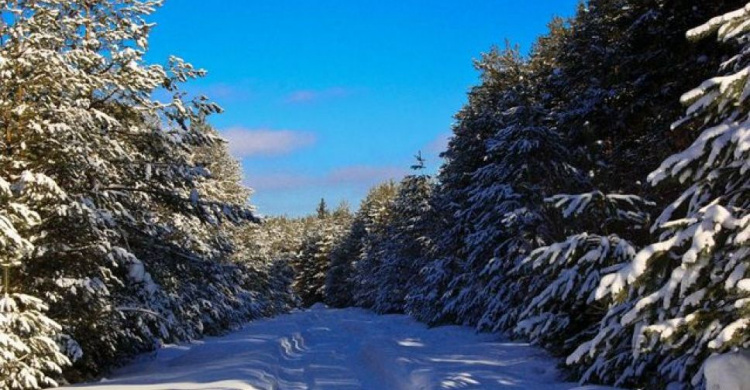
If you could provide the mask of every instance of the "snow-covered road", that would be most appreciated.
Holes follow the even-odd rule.
[[[118,371],[110,378],[97,383],[79,386],[90,390],[145,389],[375,389],[576,389],[576,384],[558,382],[559,374],[552,359],[542,350],[521,343],[505,341],[494,335],[477,335],[471,329],[451,326],[430,329],[401,314],[380,316],[358,309],[330,309],[316,308],[251,323],[242,329],[226,336],[178,346],[169,346]]]

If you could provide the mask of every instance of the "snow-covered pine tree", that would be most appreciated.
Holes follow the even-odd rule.
[[[54,203],[65,195],[48,176],[25,171],[11,183],[0,176],[0,268],[2,279],[2,295],[0,295],[0,389],[33,389],[58,385],[55,379],[60,376],[62,368],[70,364],[70,360],[61,351],[57,343],[61,328],[59,324],[47,317],[44,313],[48,308],[41,299],[25,294],[23,285],[12,279],[12,272],[16,272],[23,267],[24,261],[33,250],[35,238],[31,233],[32,228],[40,222],[40,217],[37,211],[46,204]],[[79,354],[75,344],[71,343],[71,357],[76,358]],[[7,164],[7,159],[0,156],[0,162]]]
[[[356,258],[349,260],[353,262],[354,274],[350,281],[353,288],[353,299],[356,306],[371,308],[375,305],[377,297],[377,287],[380,282],[375,276],[377,269],[381,266],[382,252],[390,239],[388,230],[393,217],[393,204],[398,191],[398,185],[392,181],[388,181],[372,188],[364,199],[357,216],[363,221],[365,234],[362,241],[361,252]]]
[[[202,199],[198,183],[209,175],[206,169],[193,161],[192,149],[219,141],[199,124],[219,108],[202,97],[189,100],[179,89],[179,84],[205,73],[174,57],[166,68],[144,62],[151,25],[145,19],[161,2],[146,0],[119,0],[115,2],[7,0],[0,2],[4,22],[0,26],[0,84],[0,128],[4,129],[2,174],[10,183],[25,175],[43,175],[64,194],[38,209],[39,223],[30,230],[37,240],[17,279],[49,306],[49,315],[63,325],[63,332],[79,342],[85,353],[66,374],[73,380],[94,375],[117,363],[124,356],[154,347],[160,340],[202,335],[207,323],[223,327],[235,312],[223,303],[221,311],[211,307],[213,301],[232,300],[217,284],[231,284],[229,275],[211,259],[191,252],[202,239],[195,233],[202,224],[253,217],[245,206]],[[160,88],[169,99],[163,102],[154,97]],[[205,275],[217,276],[216,283],[201,281]]]
[[[750,280],[748,270],[750,263],[750,213],[750,174],[750,128],[748,96],[750,81],[750,3],[742,8],[715,18],[687,33],[689,39],[703,39],[715,33],[721,43],[735,46],[736,54],[723,63],[720,76],[709,79],[682,97],[682,102],[689,106],[685,117],[672,126],[677,130],[698,132],[697,138],[687,149],[668,158],[648,178],[653,185],[682,184],[683,192],[662,213],[652,228],[662,232],[658,241],[641,250],[627,266],[614,273],[604,276],[595,297],[616,296],[625,302],[613,307],[603,321],[598,335],[580,346],[568,359],[569,364],[583,362],[587,369],[582,379],[624,383],[668,384],[703,387],[702,364],[712,354],[748,347],[750,343]],[[659,375],[643,375],[652,372]]]
[[[502,90],[507,86],[498,80],[498,73],[503,71],[498,65],[497,57],[500,53],[493,49],[474,62],[475,69],[479,72],[480,82],[469,91],[467,102],[455,116],[455,123],[446,150],[440,154],[445,161],[440,169],[431,201],[435,216],[434,221],[434,252],[420,274],[423,283],[410,293],[407,311],[421,321],[433,324],[454,321],[443,316],[443,296],[448,290],[448,286],[453,278],[459,271],[461,263],[471,248],[466,247],[464,238],[474,231],[473,221],[456,217],[471,206],[470,195],[467,191],[472,179],[471,174],[485,164],[487,156],[486,141],[498,128],[496,111],[502,97]]]
[[[508,272],[536,247],[552,241],[555,236],[554,225],[547,220],[543,212],[544,198],[570,186],[579,185],[583,181],[575,168],[568,163],[570,153],[566,149],[564,139],[551,122],[545,106],[546,98],[538,84],[551,70],[551,63],[544,67],[532,67],[530,61],[522,58],[517,49],[510,49],[495,58],[496,82],[505,86],[500,92],[495,122],[499,124],[495,133],[487,141],[487,163],[472,174],[472,184],[467,188],[471,206],[459,214],[461,219],[473,221],[474,231],[463,239],[468,250],[459,275],[454,281],[450,293],[445,295],[445,315],[468,324],[479,324],[483,328],[504,329],[511,324],[518,308],[512,302],[514,294],[518,294],[506,278]]]
[[[404,312],[407,295],[423,285],[421,279],[417,278],[426,261],[426,257],[432,247],[430,237],[433,221],[430,200],[432,194],[433,184],[431,177],[421,171],[426,167],[420,152],[416,157],[417,163],[411,167],[415,172],[401,180],[392,207],[392,219],[388,228],[389,239],[385,244],[381,254],[380,265],[375,271],[375,277],[378,281],[375,304],[372,309],[380,313],[389,313]]]
[[[277,253],[272,253],[272,246],[280,237],[268,233],[278,229],[278,223],[271,223],[267,227],[264,219],[263,224],[253,223],[244,224],[226,223],[198,226],[200,229],[192,233],[202,237],[203,244],[195,251],[223,263],[228,267],[238,267],[238,271],[232,271],[242,275],[232,288],[237,288],[236,295],[252,300],[241,306],[260,310],[260,312],[247,313],[251,317],[277,314],[289,301],[281,296],[289,293],[283,283],[274,285],[285,291],[274,291],[270,280],[273,266],[279,258]],[[230,153],[225,140],[197,148],[193,157],[195,163],[206,168],[210,175],[202,179],[198,184],[203,199],[214,202],[238,205],[246,205],[249,210],[255,209],[249,203],[252,190],[243,185],[243,177],[241,165]],[[207,133],[217,136],[221,135],[209,126],[205,124]],[[281,268],[276,267],[276,271],[281,272]],[[280,302],[273,302],[276,297]],[[258,245],[250,248],[253,244]]]
[[[296,275],[294,286],[304,306],[310,306],[316,303],[325,301],[326,293],[326,280],[331,264],[331,255],[335,247],[339,244],[344,233],[349,228],[351,217],[349,213],[341,210],[333,215],[327,208],[323,199],[317,209],[312,225],[303,240],[301,249],[295,263]]]
[[[252,269],[262,268],[266,274],[261,277],[265,280],[257,281],[261,286],[260,291],[266,302],[270,305],[268,315],[287,311],[299,305],[299,298],[292,287],[295,276],[292,266],[298,257],[305,234],[305,218],[290,218],[282,216],[265,218],[262,224],[248,224],[240,227],[234,239],[243,243],[239,248],[240,252],[235,257],[236,261],[240,262]]]
[[[61,329],[60,325],[50,319],[43,313],[47,308],[40,299],[20,293],[9,293],[10,282],[9,271],[12,265],[8,262],[0,265],[5,270],[4,293],[0,298],[0,388],[7,389],[36,389],[44,387],[57,386],[57,382],[53,378],[58,377],[62,371],[62,367],[69,365],[70,361],[59,349],[56,338]]]
[[[526,297],[512,333],[543,346],[558,355],[568,355],[581,341],[590,337],[608,308],[609,301],[595,301],[593,294],[599,284],[602,275],[618,269],[633,259],[638,247],[624,237],[637,237],[643,239],[650,223],[649,209],[653,208],[654,204],[632,195],[606,194],[597,191],[589,193],[572,195],[560,194],[547,199],[551,206],[561,211],[566,233],[574,232],[563,241],[536,249],[518,266],[510,271],[510,279],[521,281],[515,284],[522,289]]]
[[[332,251],[330,266],[326,278],[326,304],[335,307],[346,307],[354,305],[354,291],[353,282],[355,275],[355,270],[354,265],[361,256],[367,233],[365,226],[365,214],[360,210],[353,217],[351,225],[339,242]]]
[[[325,271],[329,268],[329,261],[328,256],[334,245],[332,234],[332,226],[327,224],[321,224],[318,228],[310,231],[303,241],[303,244],[295,265],[296,275],[293,286],[302,300],[302,305],[308,307],[318,302],[322,302],[324,298],[322,288],[324,284]]]
[[[581,3],[575,17],[568,21],[569,26],[559,48],[555,50],[555,72],[550,76],[548,91],[555,101],[551,108],[559,128],[570,140],[577,166],[591,175],[596,187],[606,193],[634,194],[658,200],[674,196],[660,188],[645,186],[643,173],[653,170],[665,158],[686,146],[684,137],[668,132],[669,124],[683,112],[678,100],[681,94],[712,74],[719,62],[722,48],[705,42],[696,44],[683,39],[686,30],[725,10],[737,8],[742,1],[722,0],[698,2],[685,2],[661,0],[591,0]]]
[[[497,137],[504,127],[520,119],[519,112],[529,108],[521,101],[529,97],[528,92],[522,85],[524,78],[529,76],[525,61],[520,54],[519,48],[508,46],[503,52],[495,48],[481,57],[485,67],[489,71],[496,95],[497,105],[485,114],[493,118],[486,121],[496,124],[494,131],[485,144],[486,156],[484,164],[471,173],[472,180],[464,190],[469,200],[468,207],[456,213],[456,220],[461,221],[471,221],[472,230],[463,237],[464,257],[460,259],[458,268],[442,298],[443,316],[450,321],[472,326],[478,322],[491,297],[483,295],[487,280],[483,278],[477,277],[494,255],[501,233],[505,230],[503,226],[504,215],[518,207],[517,199],[521,196],[514,193],[509,184],[491,177],[496,159],[506,152],[492,147],[492,140]],[[503,207],[503,211],[496,208]]]

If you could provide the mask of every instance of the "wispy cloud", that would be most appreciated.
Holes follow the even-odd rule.
[[[407,170],[401,167],[389,166],[363,166],[350,166],[336,169],[330,172],[325,178],[326,184],[337,185],[345,184],[364,185],[370,186],[390,179],[399,179],[407,174]]]
[[[228,140],[230,152],[237,158],[264,156],[272,156],[285,155],[300,149],[314,145],[317,139],[314,133],[288,130],[254,129],[250,129],[239,127],[226,129],[221,131],[221,135]]]
[[[449,133],[443,133],[439,135],[429,143],[425,146],[425,152],[430,154],[434,154],[436,155],[446,150],[450,139],[453,135]]]
[[[345,97],[351,95],[353,91],[349,89],[340,87],[334,87],[320,90],[300,90],[294,91],[285,97],[284,101],[285,103],[294,104],[310,103],[328,99]]]
[[[214,83],[206,85],[187,86],[186,91],[193,95],[204,95],[211,99],[219,102],[242,101],[250,99],[253,96],[249,86],[240,84]]]
[[[250,174],[245,183],[258,191],[275,191],[319,187],[349,187],[359,189],[365,189],[390,179],[398,180],[407,174],[407,169],[393,166],[362,166],[349,166],[334,169],[322,176],[310,176],[284,173],[274,174],[266,174],[255,176]]]
[[[248,175],[245,180],[244,184],[258,191],[273,191],[297,189],[312,186],[315,182],[315,177],[294,174],[282,173],[275,173],[273,174]]]

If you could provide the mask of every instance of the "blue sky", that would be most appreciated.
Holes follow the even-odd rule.
[[[222,0],[208,3],[204,0],[168,0],[152,19],[157,23],[151,38],[149,60],[163,62],[171,53],[209,71],[206,78],[190,84],[188,91],[208,95],[226,110],[210,120],[229,141],[233,154],[242,160],[246,184],[255,189],[252,201],[262,214],[298,216],[312,212],[322,196],[332,205],[346,199],[355,209],[369,187],[388,178],[401,178],[420,149],[428,158],[427,165],[434,173],[441,165],[437,156],[450,132],[452,116],[465,103],[467,90],[478,81],[471,61],[493,45],[502,45],[506,38],[527,50],[553,15],[570,16],[578,0],[507,1],[503,0],[400,0],[361,1],[327,0]]]

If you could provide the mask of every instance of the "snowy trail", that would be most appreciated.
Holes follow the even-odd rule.
[[[379,316],[359,309],[334,309],[316,308],[251,323],[238,331],[223,337],[211,338],[191,344],[169,346],[118,371],[110,378],[97,383],[78,386],[77,388],[109,390],[120,389],[150,390],[156,389],[395,389],[584,389],[573,384],[559,382],[554,360],[543,351],[522,343],[504,341],[493,335],[477,335],[471,329],[452,326],[429,329],[404,315]]]

